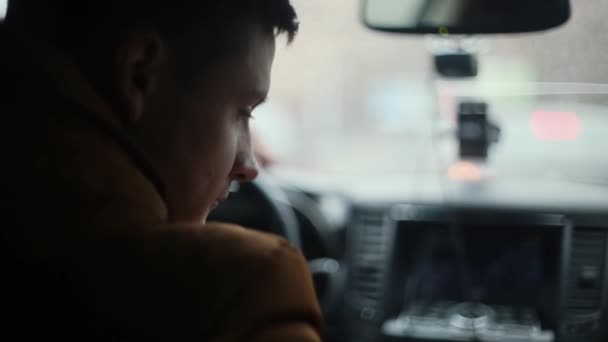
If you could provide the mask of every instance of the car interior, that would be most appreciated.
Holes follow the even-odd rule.
[[[233,185],[229,199],[214,211],[208,220],[236,223],[250,228],[282,235],[302,251],[309,263],[325,322],[324,341],[373,342],[377,341],[592,342],[608,341],[608,75],[607,2],[555,0],[522,1],[454,0],[291,0],[300,17],[301,31],[292,45],[278,45],[269,100],[256,111],[253,126],[256,152],[266,158],[262,174],[252,183]],[[0,0],[0,18],[7,2]]]

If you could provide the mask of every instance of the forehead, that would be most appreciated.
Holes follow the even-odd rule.
[[[261,83],[269,83],[271,69],[275,53],[275,38],[272,32],[267,32],[261,29],[261,25],[256,25],[254,30],[247,30],[246,34],[244,47],[246,48],[242,56],[242,60],[239,64],[243,65],[251,75],[254,78]]]
[[[234,53],[224,58],[220,58],[217,62],[210,66],[210,72],[215,74],[215,79],[219,78],[224,81],[230,83],[232,87],[247,88],[267,92],[270,84],[270,75],[275,53],[275,39],[274,34],[263,29],[261,25],[249,22],[236,32],[226,37],[225,39],[230,39],[230,44],[236,44],[233,48]]]

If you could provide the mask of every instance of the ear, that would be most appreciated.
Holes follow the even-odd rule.
[[[166,46],[159,34],[152,32],[130,32],[119,48],[116,56],[115,65],[115,85],[117,85],[118,95],[120,99],[123,114],[128,122],[134,123],[140,119],[144,112],[147,102],[159,85],[162,74],[163,67],[166,62],[167,56]]]

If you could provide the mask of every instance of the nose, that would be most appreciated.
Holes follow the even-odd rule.
[[[250,148],[245,152],[241,153],[237,158],[234,165],[230,175],[230,178],[235,181],[242,182],[251,182],[257,177],[259,173],[258,164]]]

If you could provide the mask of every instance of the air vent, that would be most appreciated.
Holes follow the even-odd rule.
[[[356,214],[353,226],[353,235],[350,248],[351,252],[350,279],[351,283],[351,303],[361,310],[361,317],[372,321],[378,314],[379,304],[383,290],[383,280],[386,275],[386,271],[390,250],[390,226],[384,212],[367,212]]]
[[[602,300],[602,292],[608,243],[607,244],[608,232],[604,230],[585,228],[576,228],[573,233],[572,240],[568,283],[567,290],[568,296],[565,304],[569,314],[589,314],[599,311]]]

